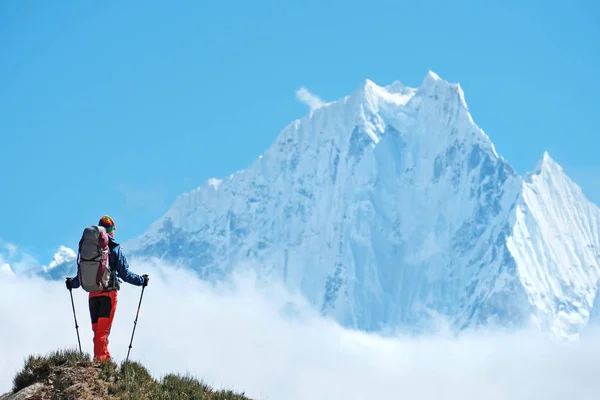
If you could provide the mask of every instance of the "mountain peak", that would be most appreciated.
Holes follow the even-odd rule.
[[[364,79],[358,87],[351,96],[352,97],[357,98],[362,100],[366,99],[370,99],[374,94],[378,93],[381,88],[370,79]]]
[[[44,266],[44,272],[49,270],[65,264],[70,263],[76,260],[77,256],[75,251],[65,246],[61,245],[56,253],[54,254],[53,259],[48,266]]]
[[[450,82],[441,78],[441,77],[431,70],[428,71],[421,84],[418,90],[418,92],[428,97],[435,97],[436,99],[441,97],[446,99],[457,98],[462,106],[466,109],[468,109],[463,90],[459,83]]]
[[[413,88],[407,87],[397,81],[394,82],[390,85],[383,87],[378,85],[370,79],[365,79],[362,83],[348,98],[352,102],[366,107],[371,111],[376,112],[380,110],[381,105],[386,103],[398,106],[405,106],[415,94],[417,90]]]
[[[441,77],[432,71],[430,69],[425,76],[420,87],[420,90],[427,90],[435,87],[440,84],[448,85],[451,84],[447,81],[443,80]]]
[[[525,176],[526,180],[530,180],[532,175],[542,175],[558,173],[563,173],[562,167],[551,157],[546,150],[543,154],[542,158],[539,162],[534,170]]]
[[[551,157],[547,151],[545,151],[542,158],[542,165],[543,165],[547,167],[556,167],[560,168],[560,167]]]
[[[585,316],[590,279],[579,279],[580,275],[600,276],[598,225],[600,216],[546,152],[530,182],[525,182],[495,151],[490,138],[472,121],[459,84],[446,81],[430,70],[419,89],[409,88],[398,82],[383,87],[366,78],[351,94],[316,110],[314,114],[287,126],[261,160],[251,165],[236,181],[225,179],[216,191],[208,187],[179,201],[128,249],[135,255],[158,257],[192,267],[206,279],[221,279],[240,266],[248,266],[261,275],[278,278],[303,294],[315,307],[344,325],[367,330],[394,328],[425,329],[430,322],[422,318],[423,306],[448,318],[457,329],[490,324],[523,325],[535,318],[541,328],[568,333],[580,327],[579,320]],[[564,275],[568,278],[550,286],[541,283]],[[574,312],[568,314],[553,307],[558,302]],[[565,235],[579,243],[566,243]]]
[[[410,91],[414,91],[414,89],[406,86],[399,81],[397,80],[392,83],[384,87],[389,93],[396,94],[405,94]]]
[[[366,79],[363,80],[362,86],[366,88],[372,88],[379,87],[378,85],[374,83],[371,79],[366,78]]]
[[[442,80],[439,76],[439,75],[434,72],[430,70],[429,70],[426,75],[426,79],[431,79],[436,81],[440,81]]]
[[[372,80],[367,78],[363,80],[353,93],[345,97],[344,101],[353,104],[365,106],[370,110],[375,112],[379,111],[381,105],[385,103],[404,106],[416,95],[438,99],[444,99],[450,101],[457,101],[466,109],[468,109],[465,99],[464,93],[459,83],[454,83],[443,79],[433,71],[429,70],[418,88],[409,87],[403,84],[399,81],[395,81],[388,85],[384,86],[380,86]]]
[[[578,199],[576,204],[588,204],[589,201],[578,184],[570,178],[564,170],[546,151],[543,155],[542,158],[534,170],[524,175],[523,179],[530,187],[536,187],[539,192],[549,192],[554,193],[556,197],[567,196]]]

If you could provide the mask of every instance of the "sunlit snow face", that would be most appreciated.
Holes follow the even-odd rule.
[[[327,103],[302,87],[296,95],[312,109],[309,114],[286,125],[266,151],[245,168],[221,180],[214,179],[178,198],[160,220],[150,226],[143,235],[126,243],[127,254],[155,255],[170,260],[182,260],[208,277],[219,277],[238,261],[253,262],[261,272],[282,277],[289,284],[302,289],[304,296],[339,322],[368,331],[391,326],[415,331],[430,326],[423,313],[449,315],[455,328],[492,324],[519,326],[533,323],[560,336],[576,335],[585,327],[600,276],[598,223],[600,210],[589,202],[547,154],[534,174],[524,179],[497,153],[490,138],[474,123],[459,84],[448,82],[429,71],[419,88],[409,88],[398,82],[382,87],[367,79],[348,96]]]
[[[352,399],[405,398],[434,399],[596,399],[600,389],[597,373],[600,363],[600,337],[591,330],[589,337],[575,343],[554,343],[532,332],[505,334],[494,332],[467,332],[457,340],[441,334],[418,338],[376,336],[344,329],[332,321],[323,319],[301,300],[279,287],[259,283],[251,276],[241,277],[230,284],[218,286],[207,285],[186,272],[164,265],[131,261],[132,268],[138,273],[150,273],[150,284],[145,290],[132,350],[131,357],[144,363],[157,378],[168,372],[190,372],[212,385],[242,391],[256,399]],[[76,346],[77,341],[69,294],[63,283],[7,276],[0,276],[0,325],[0,393],[10,390],[11,380],[27,355]],[[140,293],[140,287],[124,285],[119,295],[119,303],[110,339],[110,348],[118,362],[123,360],[126,354]],[[92,335],[87,308],[87,293],[76,289],[73,293],[84,351],[92,352]]]

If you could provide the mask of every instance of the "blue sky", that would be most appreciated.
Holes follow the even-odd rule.
[[[307,113],[308,107],[295,99],[296,90],[304,86],[327,102],[351,93],[366,77],[383,86],[395,80],[417,87],[429,69],[445,79],[461,83],[474,119],[493,140],[498,150],[521,174],[533,168],[547,150],[593,201],[600,205],[600,174],[598,114],[600,86],[600,8],[596,1],[401,1],[203,2],[199,1],[53,2],[0,1],[0,117],[2,188],[0,238],[45,263],[61,244],[75,246],[83,227],[108,212],[117,220],[119,238],[123,241],[142,233],[150,223],[159,218],[178,195],[204,183],[209,177],[223,177],[246,166],[269,146],[285,125]]]

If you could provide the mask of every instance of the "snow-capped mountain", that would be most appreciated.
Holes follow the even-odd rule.
[[[282,279],[291,287],[300,289],[316,306],[345,325],[367,330],[399,329],[420,330],[436,323],[438,316],[447,318],[455,329],[485,325],[516,327],[533,324],[561,335],[575,334],[585,325],[595,297],[600,271],[599,208],[589,203],[579,189],[546,153],[536,171],[522,178],[496,152],[490,139],[472,120],[460,85],[443,80],[430,71],[419,88],[409,88],[397,82],[383,88],[368,80],[349,96],[326,104],[287,126],[268,150],[245,170],[223,179],[215,179],[176,200],[168,212],[142,235],[126,244],[129,253],[163,258],[190,266],[207,279],[220,279],[237,267],[252,267],[264,277]]]
[[[546,153],[537,169],[525,177],[520,198],[516,208],[512,233],[507,242],[507,246],[518,267],[520,280],[527,291],[529,300],[536,312],[537,322],[542,326],[549,326],[556,333],[573,335],[580,331],[587,321],[597,295],[600,260],[600,210],[586,199],[581,190]]]
[[[38,275],[55,280],[63,279],[67,276],[74,276],[77,272],[77,262],[76,264],[77,256],[76,251],[64,246],[60,246],[56,253],[54,254],[53,259],[47,266],[43,266]]]

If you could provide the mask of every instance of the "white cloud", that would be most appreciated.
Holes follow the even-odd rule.
[[[77,253],[72,249],[61,245],[56,253],[54,254],[53,259],[48,266],[44,266],[42,270],[47,271],[57,267],[57,266],[75,261],[77,258]]]
[[[14,276],[14,274],[9,264],[7,263],[3,263],[1,257],[0,258],[0,273],[5,274],[9,276]]]
[[[303,103],[309,106],[312,112],[326,103],[315,95],[308,91],[305,87],[302,87],[296,91],[296,98]]]
[[[6,249],[8,253],[8,257],[10,258],[14,257],[17,253],[17,246],[11,243],[4,243],[3,245],[5,249]]]
[[[260,284],[251,277],[241,277],[229,284],[213,286],[200,281],[187,272],[159,263],[151,264],[131,259],[134,273],[150,273],[150,285],[145,291],[130,357],[145,364],[157,378],[168,372],[191,373],[212,385],[242,391],[256,399],[385,399],[389,398],[426,399],[595,399],[600,389],[597,371],[600,366],[600,343],[595,332],[587,339],[573,343],[554,343],[532,332],[510,334],[490,333],[472,333],[456,339],[443,335],[417,338],[401,337],[384,337],[347,330],[315,313],[299,298],[274,285]],[[76,346],[77,341],[69,294],[62,282],[49,282],[34,278],[21,279],[0,279],[0,292],[5,300],[0,303],[0,355],[0,393],[10,390],[11,379],[27,355]],[[125,359],[141,288],[125,284],[119,295],[119,302],[109,347],[117,361]],[[76,289],[73,293],[84,351],[92,352],[92,338],[85,292]]]
[[[0,264],[8,264],[10,268],[14,273],[19,274],[27,273],[36,269],[41,269],[42,267],[35,258],[18,247],[14,244],[3,241],[0,237]]]
[[[0,238],[0,270],[10,274],[22,275],[30,273],[36,273],[42,271],[49,271],[63,264],[73,262],[77,256],[76,252],[72,249],[65,246],[60,246],[47,266],[40,263],[31,255],[17,246],[11,243],[4,242]]]

